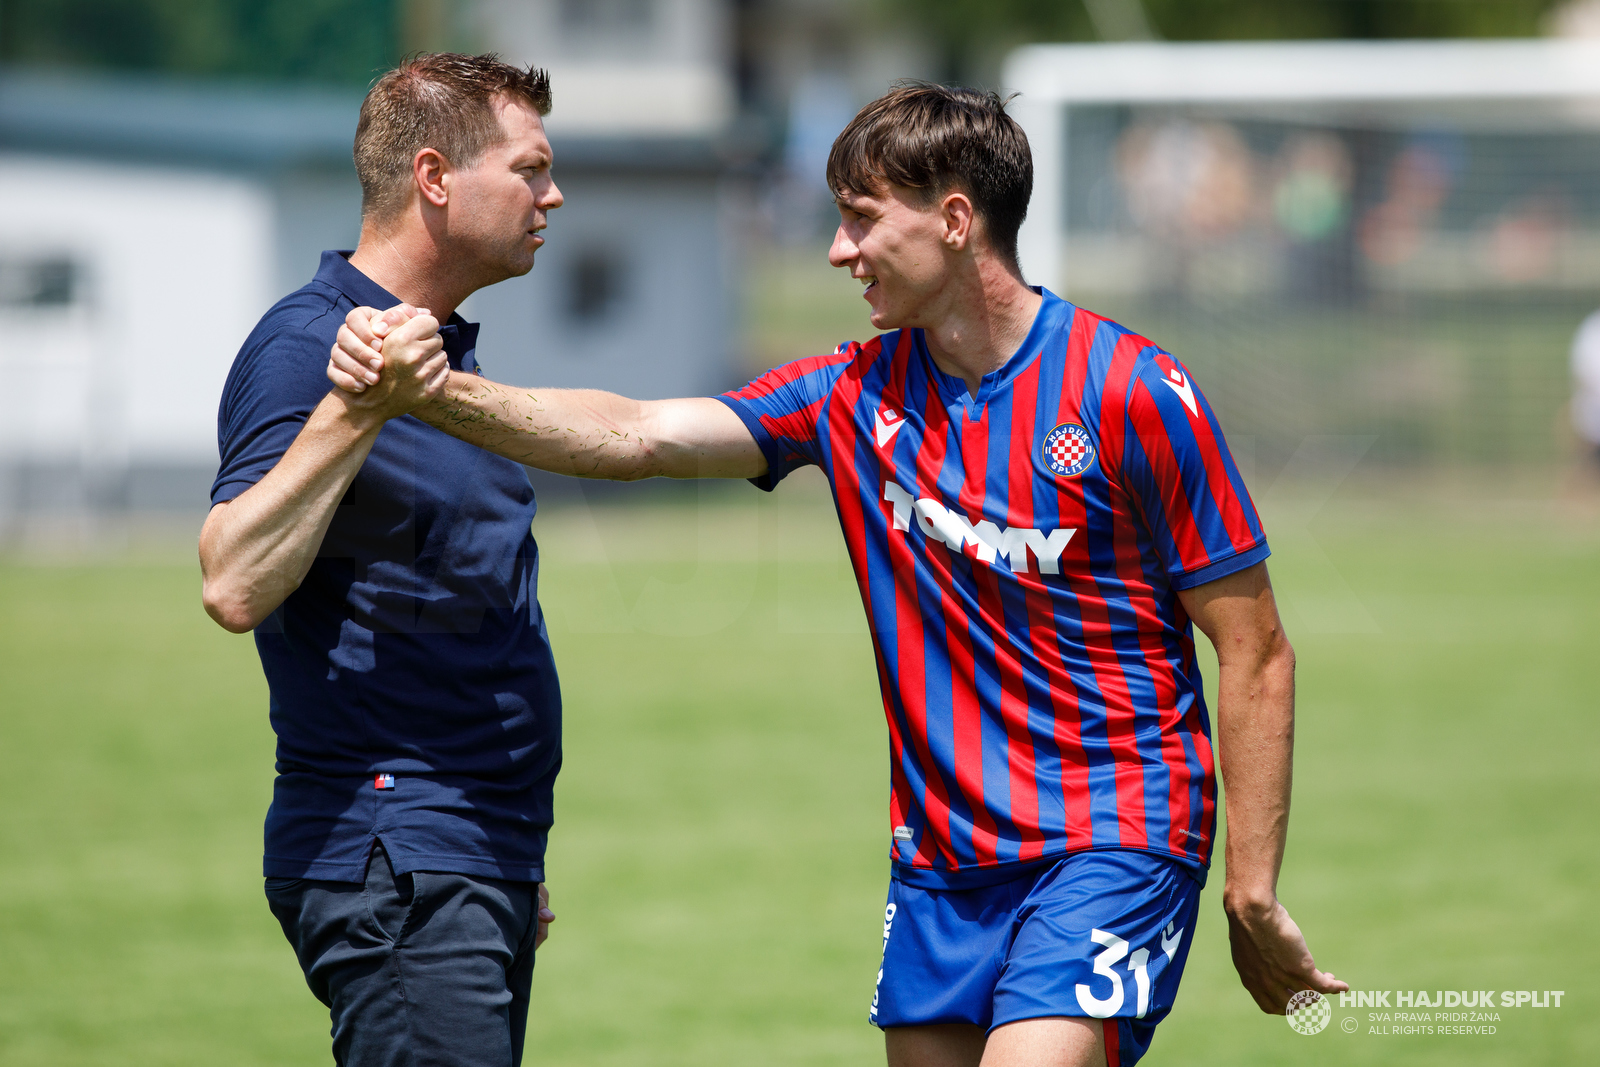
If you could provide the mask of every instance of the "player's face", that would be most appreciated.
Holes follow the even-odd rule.
[[[552,176],[553,153],[537,111],[520,102],[501,97],[495,106],[504,136],[503,142],[488,149],[476,165],[456,172],[449,236],[469,246],[481,272],[495,281],[525,274],[533,267],[535,252],[545,241],[539,232],[547,226],[547,213],[564,202]]]
[[[871,309],[871,325],[880,330],[930,325],[947,281],[944,219],[937,205],[922,206],[914,191],[893,186],[873,195],[840,192],[835,199],[841,219],[829,256],[831,265],[845,268],[865,286],[864,296]]]

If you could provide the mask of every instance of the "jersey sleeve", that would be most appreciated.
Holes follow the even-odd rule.
[[[274,468],[300,432],[315,407],[332,388],[325,376],[328,347],[307,331],[286,328],[272,334],[241,355],[229,377],[219,409],[218,434],[220,465],[211,493],[212,505],[237,498]]]
[[[1270,552],[1261,522],[1214,414],[1186,370],[1176,359],[1158,349],[1131,380],[1127,395],[1127,431],[1122,462],[1123,480],[1144,514],[1161,565],[1175,589],[1192,588],[1239,571],[1267,558]]]
[[[858,345],[842,345],[832,355],[805,359],[775,368],[741,388],[718,396],[745,423],[767,460],[768,473],[750,481],[759,488],[770,492],[785,476],[801,466],[822,463],[820,426],[827,397],[858,352]]]

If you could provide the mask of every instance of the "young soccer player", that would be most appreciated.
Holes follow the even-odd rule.
[[[1015,243],[1032,188],[1027,139],[992,93],[910,84],[868,105],[836,140],[827,169],[842,218],[829,260],[863,283],[878,338],[779,368],[720,398],[638,402],[595,391],[518,390],[453,373],[444,396],[413,414],[487,450],[549,471],[600,478],[747,477],[769,491],[795,467],[815,463],[827,474],[872,630],[892,748],[891,877],[873,1022],[884,1029],[891,1066],[1134,1064],[1172,1005],[1191,942],[1216,828],[1214,760],[1191,623],[1208,634],[1220,658],[1218,748],[1228,787],[1227,880],[1222,894],[1236,968],[1262,1010],[1281,1012],[1293,991],[1347,988],[1316,968],[1302,935],[1275,896],[1290,803],[1294,662],[1266,576],[1267,539],[1215,419],[1183,364],[1153,343],[1022,280]],[[352,311],[329,363],[332,381],[353,391],[380,379],[382,336],[406,314]]]

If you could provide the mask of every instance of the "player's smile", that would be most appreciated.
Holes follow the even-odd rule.
[[[887,188],[872,195],[841,190],[834,197],[841,218],[829,255],[830,264],[845,269],[863,286],[863,297],[871,308],[871,322],[878,330],[923,324],[928,298],[940,288],[943,265],[938,236],[938,214],[921,204],[916,190]]]

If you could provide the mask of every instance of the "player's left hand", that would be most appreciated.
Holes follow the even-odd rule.
[[[544,883],[538,883],[537,888],[538,911],[537,922],[537,928],[534,945],[536,950],[549,937],[549,925],[555,921],[556,917],[549,907],[549,893],[547,887]]]
[[[1318,970],[1302,933],[1282,904],[1273,899],[1270,906],[1226,908],[1232,959],[1244,986],[1265,1013],[1283,1014],[1291,995],[1309,988],[1325,995],[1349,990],[1349,986],[1331,974]]]

